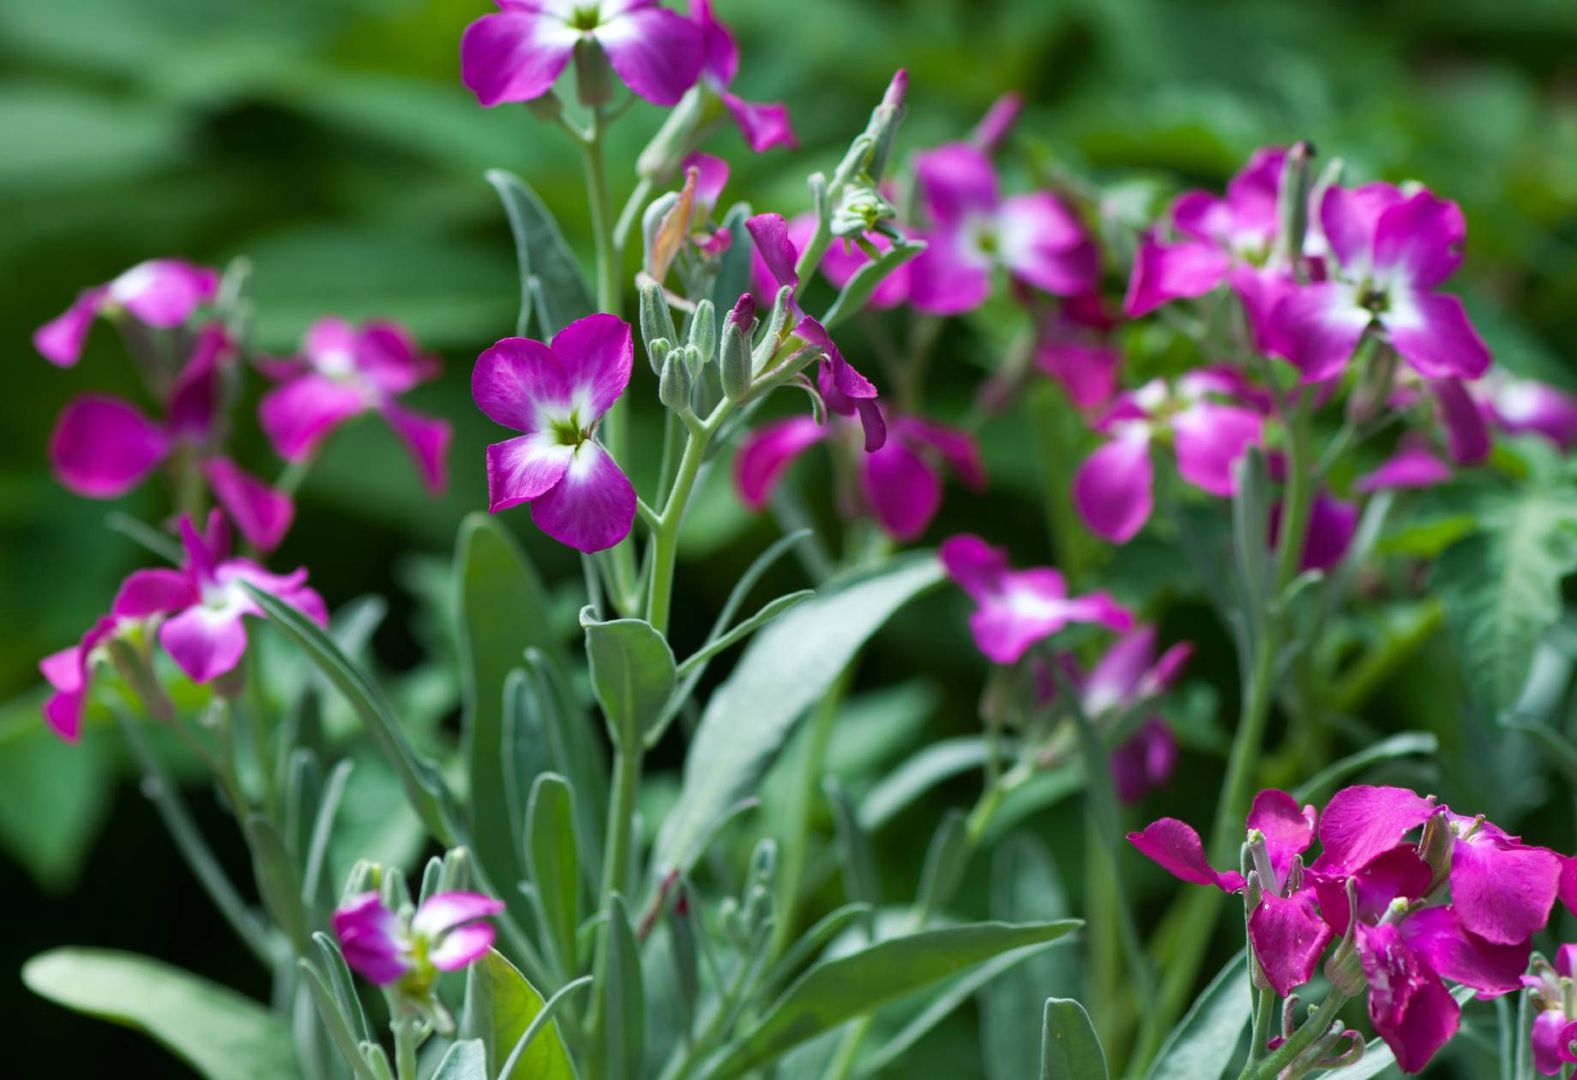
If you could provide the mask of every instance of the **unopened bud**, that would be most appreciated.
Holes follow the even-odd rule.
[[[734,317],[738,310],[737,306],[725,322],[722,339],[719,376],[724,394],[733,404],[740,404],[749,398],[753,387],[753,363],[748,329],[735,322]]]
[[[1420,859],[1428,865],[1431,871],[1430,891],[1446,881],[1450,874],[1455,838],[1449,819],[1449,812],[1443,807],[1434,812],[1426,822],[1420,839],[1418,852]]]
[[[895,140],[897,129],[903,118],[906,110],[905,102],[908,80],[906,69],[899,69],[893,77],[880,104],[874,109],[867,132],[873,139],[867,171],[873,180],[879,180],[883,174]]]
[[[969,141],[987,154],[994,153],[1009,134],[1023,107],[1023,97],[1016,92],[1008,92],[999,97],[991,106],[972,132]]]
[[[550,123],[554,122],[562,115],[562,103],[556,92],[549,90],[547,93],[524,103],[527,110],[537,119]]]
[[[690,349],[671,351],[664,360],[659,380],[659,398],[665,406],[681,415],[686,415],[691,411],[690,398],[693,382],[689,365],[687,361]]]
[[[711,299],[703,299],[698,302],[690,324],[688,345],[698,353],[698,363],[703,364],[716,355],[718,337],[715,307]]]
[[[1278,260],[1290,269],[1301,283],[1306,280],[1303,256],[1305,235],[1307,230],[1310,194],[1313,178],[1311,166],[1314,150],[1308,141],[1298,141],[1287,153],[1282,175],[1278,208]]]
[[[673,350],[671,342],[665,338],[658,338],[648,343],[647,352],[649,361],[654,373],[660,376],[665,362]]]
[[[701,128],[707,124],[710,112],[722,112],[721,102],[700,83],[692,87],[669,113],[665,122],[640,155],[637,162],[637,174],[648,180],[662,180],[674,172],[683,160],[696,146]]]
[[[646,280],[641,284],[639,292],[639,319],[642,336],[655,372],[660,371],[660,362],[652,354],[653,347],[658,340],[664,340],[670,344],[678,341],[678,333],[672,318],[663,288],[655,280]]]

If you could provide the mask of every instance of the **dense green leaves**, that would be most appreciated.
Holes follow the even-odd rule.
[[[680,801],[662,825],[653,862],[659,873],[689,868],[712,823],[752,790],[810,706],[819,700],[855,653],[894,611],[941,580],[941,569],[932,555],[923,554],[897,559],[876,570],[843,579],[776,620],[753,639],[731,675],[708,702],[686,760]]]
[[[927,931],[883,941],[856,952],[819,963],[792,984],[714,1069],[719,1078],[736,1077],[775,1058],[795,1045],[839,1026],[886,1003],[1011,950],[1052,941],[1083,925],[1075,919],[1048,923],[1024,924],[979,923]]]
[[[150,958],[110,950],[62,948],[35,957],[23,967],[22,980],[36,993],[70,1009],[136,1028],[163,1044],[208,1080],[292,1080],[299,1075],[288,1028],[264,1007],[228,989]]]
[[[1041,1055],[1040,1080],[1105,1080],[1108,1074],[1105,1056],[1099,1039],[1084,1008],[1076,1000],[1052,998],[1045,1002]]]
[[[584,630],[593,691],[607,721],[610,738],[615,745],[633,753],[644,742],[647,731],[662,720],[676,681],[676,662],[666,639],[647,621],[631,618],[598,622],[591,607],[581,611],[581,624]]]
[[[522,293],[521,309],[515,333],[526,336],[534,319],[540,339],[548,340],[570,322],[594,311],[595,305],[577,263],[554,218],[535,191],[519,177],[504,170],[492,169],[485,176],[497,191],[508,216],[515,243]]]

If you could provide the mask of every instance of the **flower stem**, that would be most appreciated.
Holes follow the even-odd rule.
[[[648,585],[647,621],[661,633],[666,634],[671,610],[673,579],[679,536],[688,503],[704,462],[711,438],[731,410],[733,404],[725,398],[704,422],[693,422],[676,472],[674,481],[651,535],[651,573]]]
[[[1256,1062],[1251,1059],[1239,1076],[1239,1080],[1270,1080],[1277,1076],[1317,1039],[1328,1031],[1333,1020],[1349,998],[1333,988],[1323,1001],[1298,1029],[1274,1052]]]

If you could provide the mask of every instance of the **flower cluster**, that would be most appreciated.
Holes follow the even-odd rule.
[[[1137,849],[1181,880],[1243,894],[1249,911],[1247,929],[1257,980],[1284,998],[1311,979],[1322,958],[1335,991],[1350,996],[1367,991],[1369,1019],[1405,1071],[1418,1072],[1458,1030],[1460,1008],[1445,982],[1459,983],[1487,998],[1519,990],[1529,962],[1532,937],[1546,925],[1557,897],[1570,906],[1577,902],[1566,856],[1520,841],[1479,816],[1468,817],[1402,787],[1353,786],[1335,793],[1320,812],[1275,789],[1259,792],[1248,815],[1242,872],[1211,867],[1198,833],[1181,821],[1164,817],[1128,837]],[[1316,1045],[1314,1058],[1331,1052],[1335,1037]],[[1311,863],[1305,856],[1317,839],[1321,851]]]

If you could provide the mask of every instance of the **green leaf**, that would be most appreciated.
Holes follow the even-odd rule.
[[[982,990],[980,1006],[982,1058],[989,1080],[1013,1080],[1034,1075],[1037,1065],[1036,1046],[1026,1036],[1024,1018],[1034,1015],[1048,996],[1071,996],[1081,990],[1080,952],[1075,948],[1056,948],[1041,952],[989,982]],[[1014,832],[1005,837],[992,851],[989,913],[993,920],[1012,923],[1059,920],[1070,914],[1061,878],[1046,846],[1027,832]]]
[[[243,824],[253,856],[254,873],[265,908],[295,946],[297,953],[305,952],[310,931],[307,912],[302,901],[302,883],[299,869],[283,839],[270,821],[260,814],[250,814]]]
[[[400,778],[408,800],[433,836],[446,845],[453,845],[455,838],[448,814],[451,801],[435,766],[411,748],[387,701],[373,680],[347,657],[319,627],[293,607],[264,591],[247,584],[243,585],[268,616],[304,652],[352,706]]]
[[[867,913],[867,939],[875,938],[876,912],[880,902],[879,880],[868,836],[860,824],[848,796],[834,777],[827,776],[822,783],[833,813],[838,852],[842,868],[845,895],[855,904],[863,906]]]
[[[505,770],[512,768],[518,757],[504,739],[505,682],[510,672],[519,666],[526,649],[535,647],[551,654],[560,650],[550,628],[549,607],[539,577],[514,539],[495,519],[479,513],[467,516],[460,530],[455,559],[459,641],[464,703],[462,730],[470,784],[471,833],[477,856],[495,881],[512,882],[521,877],[516,832],[522,822],[519,806],[510,806]],[[533,777],[512,777],[524,789]]]
[[[581,863],[591,890],[598,887],[596,876],[601,863],[605,816],[609,800],[609,776],[602,743],[580,708],[571,703],[569,690],[556,677],[559,671],[538,649],[527,652],[525,670],[535,690],[522,701],[528,707],[539,711],[533,725],[544,732],[556,770],[567,779],[573,795],[576,814],[576,834]]]
[[[41,711],[44,695],[41,690],[0,706],[0,844],[21,863],[40,885],[52,891],[67,888],[75,881],[108,810],[114,787],[111,769],[96,732],[88,731],[77,745],[65,742],[43,723]]]
[[[600,994],[606,1068],[600,1072],[612,1080],[633,1080],[640,1075],[645,1038],[645,1007],[640,948],[623,897],[616,893],[610,898],[607,917],[600,932],[605,936],[605,969],[593,983]]]
[[[1250,1020],[1250,984],[1245,953],[1240,952],[1212,980],[1165,1042],[1147,1074],[1148,1080],[1172,1080],[1177,1077],[1217,1080],[1226,1072],[1244,1039]]]
[[[526,865],[529,879],[533,885],[543,924],[543,939],[561,977],[566,979],[577,970],[576,935],[579,924],[579,870],[573,820],[573,796],[566,781],[556,774],[545,774],[538,777],[532,788],[526,816]]]
[[[742,294],[749,290],[753,247],[745,222],[751,217],[751,208],[745,204],[736,204],[730,208],[722,222],[722,228],[730,234],[732,242],[721,258],[718,273],[713,285],[712,300],[720,313],[731,309]]]
[[[549,339],[569,323],[594,311],[596,307],[579,267],[552,215],[535,191],[518,176],[495,168],[484,175],[502,200],[514,238],[522,288],[522,303],[516,333],[524,337],[534,316],[542,340]]]
[[[486,1047],[489,1074],[502,1067],[521,1037],[544,1008],[544,999],[535,987],[496,949],[492,949],[468,969],[464,1017],[461,1026],[461,1038],[480,1038]],[[512,1072],[499,1080],[574,1080],[576,1076],[555,1024],[551,1030],[537,1035],[518,1059]]]
[[[1539,642],[1562,613],[1561,581],[1577,568],[1577,491],[1568,480],[1535,477],[1515,489],[1480,500],[1480,532],[1448,548],[1436,561],[1432,582],[1446,613],[1446,621],[1458,641],[1463,667],[1480,703],[1496,714],[1514,705],[1528,675]]]
[[[1293,794],[1299,802],[1312,800],[1370,766],[1399,757],[1415,755],[1428,756],[1436,752],[1439,745],[1438,736],[1428,732],[1404,732],[1387,738],[1328,766],[1298,787]]]
[[[581,611],[580,621],[584,630],[593,692],[603,712],[613,744],[634,752],[642,743],[648,729],[661,721],[676,684],[676,663],[671,649],[663,635],[645,620],[630,618],[598,622],[591,606]]]
[[[947,811],[934,834],[924,860],[917,897],[917,904],[922,911],[933,912],[944,910],[955,894],[975,848],[968,835],[967,816],[962,810],[952,808]]]
[[[1108,1075],[1107,1065],[1100,1041],[1083,1006],[1073,999],[1050,998],[1045,1004],[1041,1056],[1040,1080],[1104,1080]]]
[[[481,1040],[471,1039],[453,1043],[440,1062],[429,1080],[489,1080],[485,1047]]]
[[[707,643],[690,656],[679,666],[677,674],[683,678],[713,657],[729,648],[802,601],[814,596],[814,590],[807,589],[780,596],[767,603],[754,614]]]
[[[979,923],[934,930],[886,940],[862,950],[817,964],[790,986],[757,1023],[712,1071],[715,1077],[734,1077],[766,1064],[793,1047],[901,997],[1009,951],[1055,940],[1082,925],[1077,919],[1048,923],[1016,925],[996,923]]]
[[[229,989],[153,959],[117,951],[62,947],[34,957],[23,967],[22,980],[35,993],[75,1011],[132,1027],[152,1037],[210,1080],[295,1080],[300,1074],[289,1029],[263,1007]]]
[[[658,874],[688,871],[711,824],[754,788],[810,707],[823,697],[839,673],[895,610],[941,581],[941,567],[932,554],[903,556],[873,570],[842,578],[771,624],[753,639],[729,677],[708,702],[686,759],[680,798],[659,833],[652,863]]]
[[[867,793],[860,806],[860,821],[865,828],[875,831],[894,818],[927,791],[947,779],[983,765],[992,751],[983,736],[961,736],[938,741],[927,746],[889,772]]]

